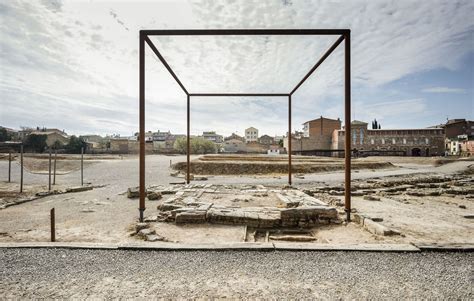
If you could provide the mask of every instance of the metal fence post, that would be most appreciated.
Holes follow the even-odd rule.
[[[11,151],[9,151],[9,159],[8,174],[8,181],[10,184],[11,180]]]
[[[20,193],[24,192],[23,191],[23,150],[24,152],[23,147],[23,143],[20,147],[20,163],[21,167],[20,174]]]
[[[56,241],[55,236],[55,208],[52,208],[50,211],[50,219],[51,237],[51,242],[55,242]]]
[[[49,156],[48,173],[48,191],[51,191],[51,162],[52,164],[51,160],[52,156],[51,149],[49,151]]]
[[[55,150],[54,162],[53,175],[53,185],[56,185],[56,170],[57,154],[57,150]]]
[[[186,183],[189,184],[190,182],[190,97],[191,96],[187,95],[187,147],[186,145],[187,152],[186,150],[187,156],[187,160],[186,179]]]
[[[291,95],[289,95],[288,98],[288,181],[289,185],[292,185],[292,134],[291,136],[292,126],[291,128],[292,121],[291,116],[292,118],[292,112],[291,114],[292,106]]]
[[[83,159],[84,149],[85,148],[81,147],[81,186],[83,186]]]

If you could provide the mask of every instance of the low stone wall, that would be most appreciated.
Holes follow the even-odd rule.
[[[285,162],[261,162],[257,161],[251,162],[233,162],[219,161],[219,162],[195,160],[191,162],[190,167],[191,173],[203,175],[222,175],[245,174],[283,174],[288,172],[288,164]],[[313,163],[311,162],[305,163],[300,162],[292,164],[292,173],[314,173],[331,171],[344,170],[345,166],[343,162],[329,163],[331,162],[319,163]],[[389,162],[354,162],[350,165],[352,170],[367,169],[379,169],[392,168],[395,166]],[[186,171],[186,162],[178,162],[173,165],[172,168],[179,171],[184,172]]]

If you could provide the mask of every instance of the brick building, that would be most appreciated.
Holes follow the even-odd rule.
[[[333,132],[341,129],[341,123],[340,119],[332,119],[321,116],[320,118],[308,121],[303,124],[303,131],[301,135],[296,134],[292,134],[292,152],[320,155],[329,154],[333,148]],[[284,146],[287,150],[288,144],[288,140],[286,136],[284,139]]]
[[[355,120],[351,124],[351,146],[354,151],[359,154],[376,155],[426,156],[439,155],[443,155],[445,147],[444,139],[445,135],[444,129],[438,127],[432,128],[410,129],[368,129],[367,123]],[[345,143],[344,139],[345,135],[345,130],[338,130],[333,132],[333,149],[343,150]]]
[[[449,155],[471,156],[474,155],[473,144],[474,146],[474,121],[470,121],[465,119],[453,119],[448,121],[442,126],[445,130],[445,145],[446,153]]]

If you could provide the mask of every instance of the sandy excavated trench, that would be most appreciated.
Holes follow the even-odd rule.
[[[283,174],[288,172],[288,160],[287,156],[247,155],[205,155],[191,161],[190,168],[191,173],[202,175],[227,175],[250,174]],[[292,171],[295,173],[314,173],[319,172],[343,170],[345,166],[344,159],[339,158],[296,156],[292,156]],[[351,166],[352,170],[365,169],[381,169],[394,168],[395,166],[389,162],[385,162],[353,159]],[[173,169],[181,172],[186,172],[186,162],[179,162],[172,166]]]

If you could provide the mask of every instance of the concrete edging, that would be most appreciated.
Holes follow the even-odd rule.
[[[16,243],[0,243],[0,249],[5,248],[53,248],[76,249],[93,249],[116,250],[133,250],[178,251],[279,251],[352,251],[375,252],[420,252],[421,250],[414,245],[406,244],[335,244],[291,243],[278,242],[272,243],[251,243],[245,242],[217,244],[212,243],[206,244],[179,244],[166,242],[152,243],[129,243],[121,244],[89,243],[49,242],[24,242]]]
[[[276,242],[272,243],[255,243],[249,242],[227,243],[217,244],[213,243],[191,244],[183,244],[166,242],[148,243],[90,243],[68,242],[0,242],[0,249],[13,248],[52,248],[75,249],[119,250],[181,251],[286,251],[336,251],[359,252],[460,252],[474,252],[474,244],[329,244],[307,243]]]

